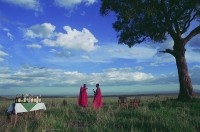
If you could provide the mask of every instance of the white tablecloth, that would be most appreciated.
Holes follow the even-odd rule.
[[[28,110],[24,107],[22,103],[14,103],[10,104],[10,106],[8,108],[7,112],[10,113],[16,113],[14,114],[25,112],[33,111],[42,110],[46,110],[46,107],[44,103],[35,103],[35,105],[29,110]]]

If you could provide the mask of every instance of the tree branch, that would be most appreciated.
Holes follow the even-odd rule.
[[[186,43],[196,35],[200,33],[200,25],[198,26],[194,29],[192,30],[188,36],[184,38],[185,44],[188,44]]]
[[[191,22],[193,21],[198,14],[196,12],[192,17],[192,18],[189,17],[187,21],[185,23],[183,28],[181,32],[181,34],[185,33],[189,27]],[[190,17],[192,15],[192,11],[189,15]]]
[[[168,49],[164,50],[166,51],[158,51],[164,53],[168,53],[174,56],[175,55],[174,50]]]
[[[179,26],[177,21],[174,22],[176,32],[180,37],[181,35],[181,34]]]
[[[165,22],[164,22],[167,28],[168,33],[169,33],[174,40],[175,40],[176,36],[176,34],[174,30],[172,25],[172,21],[170,20],[171,12],[169,11],[167,11],[167,6],[166,8],[165,1],[163,0],[161,1],[161,5],[163,6],[163,11],[165,18]]]

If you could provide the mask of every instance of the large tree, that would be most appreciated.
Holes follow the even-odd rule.
[[[151,40],[157,42],[162,42],[171,36],[174,42],[173,49],[167,49],[161,52],[170,54],[175,57],[177,67],[178,71],[180,88],[178,99],[185,99],[187,100],[192,98],[193,92],[192,83],[188,71],[187,63],[185,58],[185,54],[186,50],[185,47],[190,40],[198,34],[200,33],[200,26],[199,22],[200,14],[200,6],[197,0],[102,0],[102,4],[100,10],[101,15],[107,15],[113,11],[117,18],[113,24],[113,28],[118,32],[119,43],[128,45],[130,47],[148,40]],[[196,27],[192,26],[192,23],[196,21],[198,24]],[[189,31],[190,28],[194,28],[190,32]]]

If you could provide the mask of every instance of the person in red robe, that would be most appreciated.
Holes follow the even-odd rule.
[[[96,90],[95,92],[93,88],[94,95],[93,104],[92,104],[94,109],[98,109],[103,107],[102,100],[102,95],[101,90],[98,83],[97,85],[96,83]]]
[[[80,87],[80,91],[78,99],[78,105],[82,107],[87,107],[88,105],[88,98],[87,91],[88,87],[87,89],[86,84],[84,84],[84,85]]]

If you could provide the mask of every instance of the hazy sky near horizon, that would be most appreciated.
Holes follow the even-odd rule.
[[[112,24],[117,18],[112,14],[105,17],[100,15],[99,11],[101,3],[100,0],[48,0],[44,1],[40,0],[0,0],[0,94],[12,94],[28,92],[30,93],[37,91],[43,93],[53,93],[57,91],[61,94],[64,87],[68,91],[76,91],[72,88],[78,88],[85,82],[89,87],[94,87],[96,83],[100,83],[104,90],[109,92],[113,91],[118,92],[129,92],[131,87],[144,91],[149,88],[156,91],[160,89],[178,90],[178,78],[175,60],[171,55],[158,52],[167,48],[172,48],[173,42],[170,38],[162,44],[149,41],[135,46],[131,48],[125,45],[118,45],[117,32],[112,28]],[[189,42],[187,46],[186,57],[188,64],[189,72],[195,89],[200,89],[200,34]],[[191,29],[200,24],[200,22],[191,23]],[[124,89],[123,86],[129,87],[130,88]],[[27,87],[28,91],[21,89],[26,89]]]

